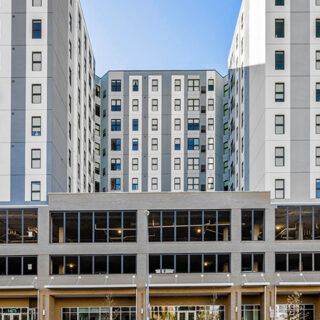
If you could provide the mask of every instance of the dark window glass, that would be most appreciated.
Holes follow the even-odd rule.
[[[95,256],[94,259],[94,273],[97,274],[106,274],[107,272],[107,256]]]
[[[302,240],[312,240],[313,236],[312,225],[312,208],[310,207],[302,207],[301,210],[301,224]]]
[[[121,272],[121,256],[109,256],[109,273],[112,274],[120,274]]]
[[[177,211],[176,214],[176,241],[188,241],[188,224],[189,226],[188,217],[188,211]]]
[[[95,212],[95,222],[94,226],[95,230],[94,229],[95,235],[95,242],[106,242],[107,240],[107,213],[105,212]]]
[[[162,270],[166,269],[173,270],[174,270],[174,256],[172,255],[163,255],[162,258]]]
[[[160,273],[160,256],[158,255],[150,255],[149,258],[149,273],[157,273],[158,270]]]
[[[218,214],[218,241],[230,241],[230,211],[219,211]]]
[[[10,257],[12,256],[8,257],[8,275],[21,275],[22,273],[22,266],[21,257]]]
[[[275,5],[278,6],[284,6],[284,0],[275,0]]]
[[[176,255],[176,272],[179,273],[188,273],[188,256],[186,255]]]
[[[81,212],[80,215],[80,242],[92,242],[92,219],[92,214],[91,212],[85,213],[87,212]]]
[[[78,213],[67,213],[66,216],[66,242],[78,242]]]
[[[241,261],[242,265],[241,270],[243,272],[248,272],[252,271],[252,254],[242,254],[242,258]]]
[[[205,211],[204,214],[204,241],[216,241],[216,211]]]
[[[286,271],[287,269],[287,255],[285,254],[276,254],[276,271]]]
[[[314,207],[314,238],[315,240],[319,240],[320,238],[320,207]]]
[[[316,38],[320,38],[320,19],[316,19]]]
[[[24,243],[36,243],[37,241],[38,230],[37,225],[37,210],[24,210]]]
[[[6,275],[6,258],[4,257],[0,257],[0,275]]]
[[[253,217],[254,221],[253,230],[253,240],[255,241],[260,240],[264,240],[264,211],[262,210],[256,210],[254,211],[253,212]]]
[[[204,260],[203,265],[205,274],[206,273],[212,273],[216,272],[216,255],[204,255]]]
[[[162,241],[174,241],[174,212],[166,212],[166,211],[162,213],[162,223],[163,227],[162,232]]]
[[[312,263],[312,254],[310,253],[306,253],[301,255],[301,271],[312,271],[313,268]]]
[[[78,274],[78,256],[66,256],[65,259],[66,263],[65,268],[65,274]]]
[[[123,215],[123,241],[126,242],[135,242],[136,240],[136,212],[124,212]]]
[[[289,254],[289,262],[288,260],[289,264],[289,270],[287,271],[298,272],[299,270],[299,254]]]
[[[190,273],[201,273],[202,271],[202,255],[190,255]]]
[[[26,275],[37,275],[37,257],[24,257],[23,260],[23,274]]]
[[[109,241],[112,242],[121,242],[122,231],[121,222],[121,212],[110,212],[109,215]]]
[[[116,92],[120,92],[121,90],[121,80],[112,80],[111,85],[111,91]]]
[[[314,254],[314,271],[320,271],[320,254]]]
[[[284,38],[285,34],[285,32],[284,19],[276,19],[275,22],[275,37],[278,38]]]
[[[253,259],[253,272],[264,272],[264,254],[254,254]]]
[[[6,211],[1,211],[0,209],[0,243],[6,243],[7,239],[6,241]]]
[[[276,51],[275,54],[275,69],[278,70],[284,70],[285,68],[285,55],[284,51]]]
[[[243,241],[247,241],[252,240],[252,212],[251,210],[249,211],[242,211],[242,239]]]
[[[202,236],[203,232],[202,227],[202,212],[200,211],[191,211],[190,214],[190,241],[202,241]]]
[[[80,274],[92,274],[92,256],[80,256]]]
[[[41,39],[41,20],[33,20],[32,23],[32,38],[35,39]]]
[[[276,221],[276,226],[275,230],[276,234],[276,240],[287,240],[287,209],[285,208],[280,208],[282,207],[275,209]]]
[[[299,240],[300,223],[299,214],[300,216],[300,211],[299,207],[290,207],[288,211],[288,224],[289,222],[288,231],[288,240]]]
[[[218,255],[217,256],[218,261],[217,268],[218,272],[221,273],[225,273],[230,272],[230,268],[229,255],[224,254],[220,254]]]
[[[51,257],[51,274],[56,275],[60,275],[64,274],[64,257],[62,256],[55,256]]]
[[[150,214],[148,218],[149,232],[149,241],[154,242],[159,242],[160,240],[160,212],[150,212]]]
[[[131,274],[135,274],[136,272],[136,256],[123,256],[123,273]]]
[[[64,226],[63,213],[53,213],[52,212],[51,217],[52,241],[54,243],[63,243],[64,241]]]
[[[19,210],[15,211],[8,211],[8,242],[11,243],[21,243],[22,241],[22,212]]]

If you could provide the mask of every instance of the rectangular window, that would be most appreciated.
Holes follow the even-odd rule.
[[[214,109],[214,99],[208,99],[208,111],[213,111]]]
[[[209,79],[208,82],[208,91],[214,91],[214,79]]]
[[[189,138],[188,141],[188,150],[199,150],[199,138]]]
[[[275,51],[275,70],[284,70],[285,68],[285,52],[283,51]]]
[[[132,122],[132,131],[138,131],[139,129],[139,123],[138,119],[133,119]]]
[[[174,180],[174,190],[180,190],[181,188],[181,178],[177,177],[175,177]]]
[[[42,53],[40,52],[32,52],[32,71],[41,71],[42,69]]]
[[[114,191],[120,191],[121,189],[121,179],[119,178],[111,178],[110,183],[111,181],[111,190]]]
[[[132,111],[139,111],[139,100],[137,99],[133,99],[132,102]]]
[[[181,99],[175,99],[174,102],[174,111],[181,111]]]
[[[224,135],[228,135],[229,133],[229,126],[227,122],[225,122],[224,125]]]
[[[41,39],[42,35],[42,21],[40,20],[33,20],[32,23],[32,38],[35,39]]]
[[[181,91],[181,80],[179,79],[175,79],[175,91]]]
[[[316,157],[315,162],[316,166],[320,166],[320,147],[316,147],[316,151],[315,154],[316,152]]]
[[[283,19],[275,19],[275,37],[278,38],[284,38],[285,34],[285,20]]]
[[[200,162],[199,158],[188,158],[188,170],[199,170],[199,162]]]
[[[174,158],[174,170],[181,170],[181,158]]]
[[[199,190],[199,178],[197,177],[191,177],[193,178],[188,178],[187,183],[188,181],[188,190]]]
[[[224,154],[228,154],[229,150],[228,146],[228,142],[226,142],[228,141],[224,142]]]
[[[138,151],[139,149],[139,143],[138,139],[133,139],[132,142],[132,150],[134,151]]]
[[[315,29],[316,34],[316,38],[320,38],[320,19],[316,19],[316,31]]]
[[[137,92],[139,91],[139,80],[133,80],[132,83],[132,91]]]
[[[158,149],[158,139],[156,138],[152,138],[151,141],[151,148],[153,151],[157,151]]]
[[[320,198],[320,179],[317,179],[316,182],[316,198]]]
[[[275,6],[284,6],[284,0],[275,0]]]
[[[241,271],[244,272],[264,272],[264,254],[260,253],[242,253],[241,266]]]
[[[132,170],[134,171],[138,171],[139,169],[139,159],[137,158],[132,158]]]
[[[121,151],[121,140],[119,139],[111,139],[111,151]]]
[[[31,152],[31,168],[34,169],[40,169],[41,167],[41,150],[39,149],[32,149]]]
[[[275,182],[275,198],[278,199],[284,199],[285,197],[285,180],[283,179],[276,179]]]
[[[112,80],[111,83],[111,91],[114,92],[121,92],[121,80]]]
[[[200,109],[200,100],[198,99],[188,99],[188,111],[199,111]]]
[[[158,131],[158,119],[152,119],[152,128],[151,126],[152,130],[153,131]]]
[[[214,150],[214,138],[208,138],[208,150]]]
[[[158,178],[152,178],[151,181],[151,189],[154,190],[158,190]]]
[[[158,80],[157,79],[153,79],[152,82],[152,90],[153,92],[157,92],[158,90]]]
[[[121,120],[119,119],[112,119],[111,122],[111,131],[121,131]]]
[[[132,178],[132,190],[134,191],[138,190],[138,178]]]
[[[200,129],[200,119],[188,119],[188,130],[192,131],[196,131]]]
[[[276,83],[275,86],[275,102],[284,102],[285,100],[285,84],[283,83]]]
[[[174,130],[176,131],[180,131],[181,129],[181,119],[179,118],[175,119],[174,120]]]
[[[320,51],[316,51],[316,70],[320,70]]]
[[[37,117],[32,117],[31,122],[31,135],[34,136],[41,136],[41,117],[39,117],[35,116]]]
[[[119,99],[112,99],[111,102],[111,111],[121,111],[121,100]]]
[[[214,178],[212,177],[208,177],[208,189],[210,190],[214,190]]]
[[[320,102],[320,83],[316,83],[316,102]]]
[[[177,150],[181,150],[181,139],[179,138],[175,138],[174,141],[174,150],[179,151]]]
[[[32,87],[32,104],[40,104],[41,102],[41,84],[33,84]]]
[[[31,201],[40,201],[41,199],[41,183],[38,181],[34,181],[32,182],[31,183]]]
[[[188,82],[188,91],[192,91],[192,92],[196,91],[196,92],[200,91],[200,80],[198,79],[189,79]]]
[[[152,99],[152,111],[158,111],[158,99]]]
[[[208,170],[214,170],[214,158],[210,157],[209,159],[208,157]]]
[[[285,132],[285,116],[283,115],[276,115],[275,118],[275,134],[284,134]]]
[[[151,169],[154,171],[158,170],[158,158],[152,158],[151,161]]]
[[[111,171],[120,171],[121,169],[121,159],[117,158],[113,158],[112,160],[111,158]]]
[[[264,239],[264,210],[242,210],[241,214],[242,220],[241,227],[242,237],[242,241],[263,241]]]
[[[316,115],[315,122],[315,132],[316,134],[320,134],[320,115]]]
[[[208,121],[208,131],[213,131],[214,129],[214,119],[213,118],[209,118]]]
[[[285,166],[285,148],[283,147],[275,147],[275,166],[279,167],[280,166]]]
[[[41,7],[42,5],[42,0],[32,0],[32,6],[35,7]]]

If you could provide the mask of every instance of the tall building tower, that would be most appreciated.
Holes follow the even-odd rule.
[[[229,121],[230,133],[229,190],[271,191],[272,198],[278,201],[313,201],[320,197],[320,114],[318,105],[320,101],[320,30],[320,1],[282,0],[243,0],[232,44],[229,58],[230,116]]]
[[[79,0],[15,0],[11,1],[0,0],[0,86],[1,90],[0,113],[0,203],[4,205],[18,205],[33,202],[46,202],[48,192],[75,192],[94,191],[94,155],[93,151],[94,139],[94,120],[95,98],[94,59]]]
[[[101,186],[101,191],[155,191],[208,191],[223,190],[223,163],[222,159],[223,147],[222,139],[223,135],[223,94],[224,78],[215,71],[113,71],[108,73],[101,79],[102,105],[102,144],[101,167],[102,171]]]

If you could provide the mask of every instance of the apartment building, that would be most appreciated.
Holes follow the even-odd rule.
[[[319,1],[257,0],[245,0],[242,4],[229,56],[230,117],[229,121],[230,135],[229,190],[270,190],[272,199],[285,202],[316,201],[320,197],[319,188],[320,167],[319,156],[319,123],[318,105],[320,98],[318,90],[319,84],[319,48],[320,5]]]
[[[204,193],[195,192],[173,193],[131,193],[59,194],[49,195],[49,205],[36,208],[0,210],[0,320],[37,319],[55,320],[64,319],[149,319],[170,318],[179,320],[200,318],[207,319],[292,319],[292,304],[289,299],[297,291],[302,295],[297,299],[299,319],[309,320],[320,319],[320,265],[319,236],[320,206],[279,206],[271,204],[269,192],[226,192]]]
[[[1,85],[0,118],[0,202],[4,205],[19,205],[37,202],[47,202],[47,193],[52,192],[87,192],[94,191],[94,115],[95,101],[94,57],[79,0],[66,1],[58,0],[27,0],[25,1],[0,1],[0,12],[1,21],[0,36],[0,81]]]
[[[101,146],[101,191],[123,191],[127,192],[148,191],[152,192],[167,191],[177,192],[186,191],[208,191],[223,190],[222,179],[222,139],[223,133],[222,122],[223,114],[222,97],[224,78],[215,71],[110,71],[101,79],[102,105],[101,127],[102,131]]]

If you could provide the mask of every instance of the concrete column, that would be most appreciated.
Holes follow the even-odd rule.
[[[146,320],[147,316],[146,299],[146,292],[145,288],[137,288],[136,294],[137,294],[136,300],[137,302],[136,304],[137,308],[136,312],[137,320]]]
[[[240,290],[235,290],[231,292],[229,296],[229,301],[228,320],[241,320],[241,294]]]

